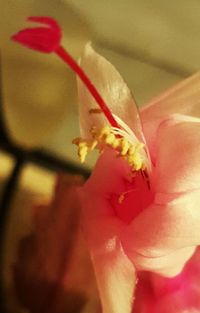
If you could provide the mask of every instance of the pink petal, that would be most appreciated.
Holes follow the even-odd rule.
[[[196,252],[189,261],[188,261],[183,270],[180,274],[172,278],[168,278],[149,272],[140,272],[138,275],[138,283],[136,291],[136,298],[133,313],[176,313],[198,313],[200,310],[200,290],[199,286],[200,270],[200,252],[199,247]]]
[[[91,176],[85,184],[85,188],[87,188],[93,193],[101,195],[103,197],[108,196],[112,192],[119,192],[122,188],[123,183],[123,179],[130,177],[130,167],[126,161],[121,158],[117,157],[116,152],[112,149],[107,149],[99,158],[96,163],[95,168]],[[110,180],[110,179],[112,179],[112,184]]]
[[[122,312],[131,313],[134,297],[134,292],[136,281],[136,273],[133,265],[124,253],[119,242],[118,237],[119,232],[121,232],[124,226],[122,222],[114,216],[108,216],[104,213],[106,205],[106,201],[99,198],[94,199],[96,195],[89,192],[88,187],[82,189],[80,193],[82,198],[83,220],[83,229],[90,251],[96,275],[97,282],[103,309],[103,313],[120,313]],[[101,213],[101,208],[102,210],[102,216]]]
[[[130,261],[124,253],[119,240],[119,236],[124,230],[127,224],[127,216],[129,220],[139,213],[137,210],[138,208],[137,202],[134,198],[135,206],[132,201],[135,196],[131,191],[131,198],[128,198],[127,202],[115,206],[112,200],[112,195],[117,197],[125,190],[127,183],[130,178],[130,168],[126,161],[116,157],[116,153],[112,150],[108,149],[101,155],[91,176],[84,186],[80,191],[83,216],[83,230],[90,250],[96,274],[97,281],[103,308],[103,312],[114,313],[131,312],[136,281],[136,277],[134,265]]]
[[[115,246],[111,247],[106,246],[98,253],[94,253],[91,250],[91,254],[94,265],[98,285],[101,299],[102,303],[103,313],[120,313],[122,312],[131,313],[134,299],[134,293],[136,282],[136,275],[135,270],[133,265],[124,253],[120,247]]]
[[[199,98],[200,90],[200,72],[197,73],[182,81],[160,95],[155,98],[148,104],[147,104],[141,109],[142,119],[144,123],[152,121],[158,118],[162,118],[167,115],[176,113],[177,114],[183,114],[187,115],[196,116],[196,117],[200,116],[200,102]]]
[[[124,159],[117,157],[116,152],[111,149],[107,149],[98,160],[95,169],[90,178],[85,184],[84,191],[90,194],[91,199],[95,199],[92,202],[95,207],[85,208],[84,210],[89,216],[98,218],[98,215],[103,216],[116,216],[126,223],[128,223],[143,209],[152,201],[152,195],[149,191],[148,186],[139,172],[133,178],[130,167]],[[121,195],[125,192],[125,196],[122,202],[118,202]]]
[[[47,17],[29,17],[28,20],[35,22],[43,23],[46,27],[29,28],[22,30],[16,34],[11,37],[11,39],[29,48],[42,52],[46,53],[50,53],[54,51],[59,47],[61,38],[61,30],[57,23],[53,18]]]
[[[81,66],[99,92],[111,111],[125,121],[129,126],[133,128],[138,137],[142,137],[142,132],[138,112],[133,98],[129,89],[120,75],[113,65],[104,58],[95,52],[89,44],[88,44],[82,57],[80,63]],[[98,108],[98,106],[93,98],[80,80],[78,78],[78,88],[80,108],[80,124],[82,136],[87,138],[90,134],[89,133],[92,126],[99,128],[108,123],[102,113],[97,114],[93,113],[94,114],[89,113],[90,109]]]
[[[200,175],[200,165],[199,161],[200,149],[199,141],[200,135],[200,119],[190,117],[178,116],[173,116],[162,123],[159,128],[156,144],[156,156],[154,174],[154,186],[155,196],[154,203],[140,213],[127,228],[123,235],[123,246],[125,251],[138,268],[151,270],[167,276],[178,274],[181,270],[194,251],[195,247],[200,244],[200,235],[199,231],[200,219],[199,203],[200,183],[199,179]]]
[[[146,140],[151,152],[152,145],[152,141],[155,137],[157,128],[163,118],[168,115],[172,113],[189,115],[193,116],[200,117],[200,74],[199,72],[179,83],[153,100],[148,104],[141,109],[141,117],[143,126],[143,130],[145,135]]]
[[[155,304],[155,300],[153,290],[151,279],[152,273],[145,271],[139,271],[138,274],[138,281],[136,290],[135,295],[135,300],[132,313],[154,313]]]
[[[166,196],[160,197],[160,203],[155,203],[150,206],[141,212],[123,232],[121,238],[124,251],[139,269],[148,270],[159,273],[165,276],[173,276],[178,274],[182,269],[195,250],[195,246],[199,245],[200,239],[199,227],[200,223],[199,198],[199,190],[191,192],[178,196],[174,195],[174,199],[168,200],[165,204]],[[154,202],[158,201],[156,198]]]
[[[145,233],[137,235],[131,232],[127,237],[129,236],[138,238],[133,244],[136,254],[140,253],[145,256],[138,259],[139,266],[156,271],[156,262],[159,262],[163,268],[158,270],[160,273],[165,271],[166,275],[170,275],[174,272],[178,273],[192,252],[192,246],[198,245],[200,241],[199,230],[199,224],[200,220],[198,206],[199,208],[199,189],[200,185],[199,180],[200,171],[199,160],[200,151],[199,142],[200,123],[198,119],[181,116],[174,116],[164,122],[160,125],[155,150],[156,154],[155,175],[154,179],[155,183],[154,189],[156,193],[155,200],[155,204],[149,208],[136,219],[133,223],[133,227],[138,229],[133,231],[138,233],[140,229],[145,229]],[[177,268],[173,264],[173,259],[177,260],[177,256],[172,251],[178,248],[191,246],[191,251],[180,250],[180,257],[182,254],[182,260]],[[132,250],[132,260],[137,258]],[[171,269],[166,269],[167,263],[170,265]]]
[[[155,177],[155,188],[157,193],[181,193],[200,188],[200,164],[199,160],[200,152],[200,119],[175,115],[162,122],[157,133],[157,139],[155,143],[156,154]]]
[[[200,252],[199,247],[195,254],[187,264],[184,269],[182,273],[176,277],[172,279],[166,279],[152,274],[152,279],[154,290],[155,297],[154,306],[154,312],[157,313],[163,312],[161,313],[196,313],[200,312],[200,289],[199,285],[200,273]]]

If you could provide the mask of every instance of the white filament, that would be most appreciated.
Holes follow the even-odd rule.
[[[114,117],[117,122],[121,127],[123,129],[120,129],[116,127],[111,127],[112,130],[115,135],[119,135],[124,138],[128,140],[131,144],[136,145],[140,143],[141,143],[130,127],[122,120],[117,116],[114,113],[113,115]],[[149,172],[151,171],[151,163],[149,154],[148,150],[145,145],[142,149],[141,147],[141,156]]]

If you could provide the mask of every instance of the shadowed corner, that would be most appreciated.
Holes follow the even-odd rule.
[[[26,272],[26,268],[23,267],[23,261],[20,266],[14,266],[14,283],[17,287],[15,291],[19,302],[21,307],[28,308],[29,312],[34,313],[40,313],[44,312],[53,313],[58,313],[67,312],[76,313],[81,312],[88,300],[85,294],[81,292],[74,290],[65,290],[63,286],[56,282],[49,282],[36,277],[31,277]],[[28,240],[31,238],[27,238],[27,242],[26,242],[29,246]]]
[[[76,191],[76,187],[83,183],[83,179],[81,176],[73,175],[60,175],[57,180],[53,197],[48,205],[39,205],[32,208],[33,212],[33,228],[31,232],[18,241],[16,260],[11,265],[12,284],[9,294],[12,294],[13,300],[16,304],[16,310],[19,312],[24,309],[31,313],[40,313],[44,312],[53,313],[61,313],[66,312],[75,313],[82,312],[91,300],[98,298],[96,288],[92,267],[89,256],[80,228],[80,206]],[[99,307],[99,303],[97,300],[95,306]],[[87,309],[87,313],[94,312]]]

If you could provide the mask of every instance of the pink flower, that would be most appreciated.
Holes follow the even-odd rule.
[[[110,110],[124,121],[140,139],[144,136],[151,157],[152,167],[148,172],[150,184],[150,190],[145,179],[141,176],[140,171],[135,171],[135,177],[130,178],[130,167],[127,161],[122,158],[116,157],[117,153],[114,149],[108,148],[100,157],[90,178],[82,189],[81,194],[84,219],[84,229],[92,256],[103,307],[103,313],[131,312],[134,308],[133,301],[137,275],[139,280],[134,312],[164,312],[164,308],[171,298],[171,308],[165,312],[197,312],[192,309],[200,310],[199,290],[193,282],[196,278],[193,273],[193,266],[199,267],[192,259],[185,268],[186,274],[180,274],[187,263],[193,255],[200,240],[200,213],[199,209],[200,197],[200,138],[200,119],[191,116],[200,114],[198,98],[200,87],[200,75],[196,74],[167,92],[142,109],[140,113],[143,128],[142,132],[134,101],[128,88],[112,65],[96,53],[88,46],[80,64],[109,106]],[[94,101],[81,82],[79,82],[80,117],[82,134],[84,138],[89,138],[91,126],[101,127],[106,123],[102,114],[90,114],[92,109],[95,105]],[[178,279],[182,282],[181,287],[176,289]],[[120,195],[124,195],[124,199],[120,201]],[[172,285],[167,290],[166,284]],[[158,293],[162,285],[163,291]],[[190,273],[194,278],[189,278]]]
[[[173,313],[198,312],[200,308],[199,300],[200,296],[197,281],[200,272],[198,263],[200,236],[200,213],[199,209],[200,191],[200,147],[199,143],[200,127],[199,108],[200,75],[196,74],[167,92],[142,109],[139,115],[130,91],[119,74],[112,65],[87,46],[79,66],[61,45],[48,51],[54,52],[73,69],[79,77],[78,84],[80,104],[80,122],[82,138],[78,138],[74,141],[78,146],[78,153],[82,163],[88,152],[96,147],[102,153],[90,178],[80,191],[83,214],[83,226],[93,262],[102,303],[103,313],[157,313],[164,312]],[[42,35],[37,44],[31,42],[28,46],[44,52]],[[19,42],[24,43],[19,36]],[[30,42],[26,37],[25,43]]]

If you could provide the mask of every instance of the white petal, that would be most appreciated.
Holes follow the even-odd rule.
[[[125,123],[129,125],[139,139],[141,140],[142,136],[141,124],[137,108],[130,91],[126,84],[114,66],[92,49],[91,45],[88,44],[81,59],[80,64],[83,69],[99,92],[111,111],[122,119]],[[80,108],[80,121],[81,135],[86,138],[90,137],[89,132],[92,126],[101,127],[108,123],[108,122],[102,113],[90,114],[89,111],[92,108],[99,108],[96,102],[81,81],[78,78],[78,89]]]

